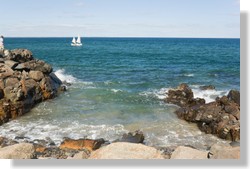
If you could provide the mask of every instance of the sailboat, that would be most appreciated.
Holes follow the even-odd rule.
[[[79,35],[78,36],[77,41],[75,37],[73,37],[72,41],[71,46],[82,46],[81,39]]]

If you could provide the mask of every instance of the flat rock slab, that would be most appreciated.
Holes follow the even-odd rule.
[[[182,146],[180,146],[175,149],[175,150],[172,154],[170,159],[208,159],[207,156],[208,156],[208,152],[204,151],[202,151],[188,147]]]
[[[118,143],[113,143],[104,147],[93,152],[91,154],[89,159],[164,159],[164,158],[160,151],[152,147],[147,146],[140,144],[129,143],[121,142],[116,142]]]

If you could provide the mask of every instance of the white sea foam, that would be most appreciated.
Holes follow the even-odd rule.
[[[118,89],[111,89],[111,91],[115,93],[122,92],[122,90]]]
[[[193,77],[195,75],[193,74],[184,74],[184,76],[189,77]]]
[[[197,85],[194,85],[190,86],[194,94],[194,98],[201,98],[205,99],[206,103],[209,103],[215,101],[216,97],[221,97],[228,94],[228,91],[216,90],[202,90],[198,88],[201,86]],[[163,100],[167,97],[167,93],[170,88],[162,88],[158,90],[151,90],[139,93],[142,95],[148,97],[155,97],[161,100]]]
[[[210,90],[193,89],[192,89],[194,94],[194,98],[202,98],[206,100],[206,103],[209,103],[215,101],[216,97],[220,97],[224,95],[227,95],[228,92],[224,91]]]
[[[151,97],[155,97],[161,100],[164,100],[167,96],[166,92],[170,89],[168,88],[162,88],[159,90],[155,90],[157,89],[151,90],[153,89],[139,93],[141,96]]]
[[[76,78],[71,75],[66,74],[64,69],[60,69],[56,71],[55,74],[62,82],[73,83],[77,82],[77,78]]]

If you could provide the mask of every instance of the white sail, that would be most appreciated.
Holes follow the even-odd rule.
[[[76,42],[75,36],[72,40],[72,43],[75,44]]]
[[[75,41],[79,44],[81,44],[81,39],[79,35],[78,36],[77,41]]]

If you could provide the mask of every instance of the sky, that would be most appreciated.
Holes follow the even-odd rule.
[[[0,0],[0,33],[6,37],[70,37],[78,35],[85,37],[192,37],[196,38],[200,37],[207,38],[240,38],[240,5],[239,0],[39,0]]]

